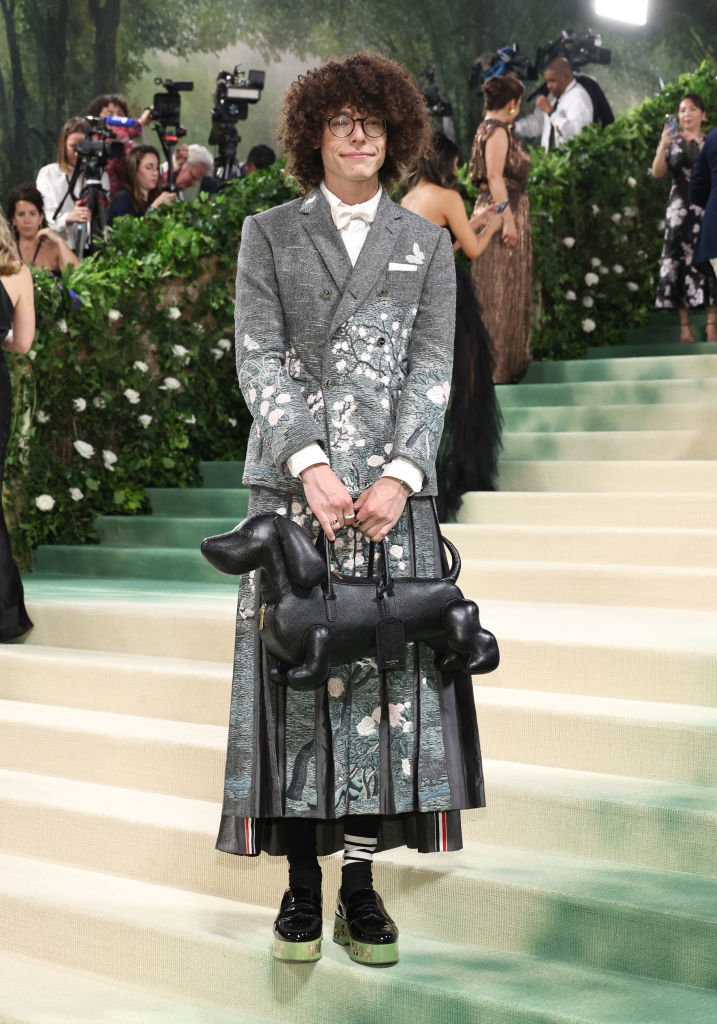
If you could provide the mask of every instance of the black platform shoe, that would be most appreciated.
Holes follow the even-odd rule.
[[[321,893],[307,887],[294,887],[286,890],[282,899],[280,909],[274,923],[274,957],[281,960],[307,962],[317,961],[321,956],[322,928],[322,908]]]
[[[369,965],[390,965],[398,961],[398,930],[393,920],[388,916],[380,896],[370,887],[355,892],[344,902],[341,891],[338,896],[333,938],[335,942],[344,946],[348,945],[351,959],[357,962]]]

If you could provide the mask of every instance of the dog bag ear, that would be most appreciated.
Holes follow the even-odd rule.
[[[275,530],[283,552],[287,574],[295,584],[309,589],[319,584],[326,574],[326,564],[307,535],[297,524],[283,516],[277,514],[275,522]]]

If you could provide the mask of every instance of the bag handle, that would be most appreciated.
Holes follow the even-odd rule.
[[[332,557],[332,543],[320,527],[315,544],[317,550],[322,556],[326,565],[326,571],[325,596],[329,599],[335,598],[331,565]],[[390,569],[388,547],[386,539],[380,542],[383,556],[382,561],[382,569],[380,578],[377,582],[377,592],[379,597],[392,594],[393,582]],[[374,578],[375,553],[378,545],[372,541],[370,543],[367,570],[367,578]]]

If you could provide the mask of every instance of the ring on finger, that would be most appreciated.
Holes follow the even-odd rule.
[[[356,515],[355,513],[350,513],[352,514],[344,514],[344,520],[351,520],[355,519]]]
[[[337,519],[332,519],[334,520],[330,521],[330,526],[335,526],[339,524],[339,520]]]

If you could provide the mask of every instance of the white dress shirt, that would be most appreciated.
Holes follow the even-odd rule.
[[[381,186],[373,197],[363,203],[351,205],[346,204],[330,191],[322,180],[320,187],[331,208],[332,218],[340,233],[350,259],[354,267],[376,214],[382,191]],[[398,456],[384,467],[382,475],[401,480],[412,492],[420,491],[423,485],[423,472],[411,461]],[[287,458],[287,465],[293,477],[298,477],[304,469],[317,464],[329,464],[329,459],[319,444],[310,444]]]
[[[559,98],[553,103],[551,116],[537,108],[532,114],[518,119],[514,125],[515,135],[530,137],[541,136],[541,144],[547,152],[550,148],[551,127],[554,131],[554,146],[559,146],[576,137],[585,126],[593,122],[593,105],[587,90],[574,78]]]
[[[77,247],[78,223],[67,223],[67,214],[74,209],[77,200],[67,193],[72,174],[66,175],[56,163],[43,166],[37,174],[36,185],[43,198],[45,216],[49,227],[59,235],[74,252]],[[79,198],[85,182],[84,173],[80,173],[74,187],[74,195]],[[102,185],[109,195],[110,184],[107,173],[103,172]]]

